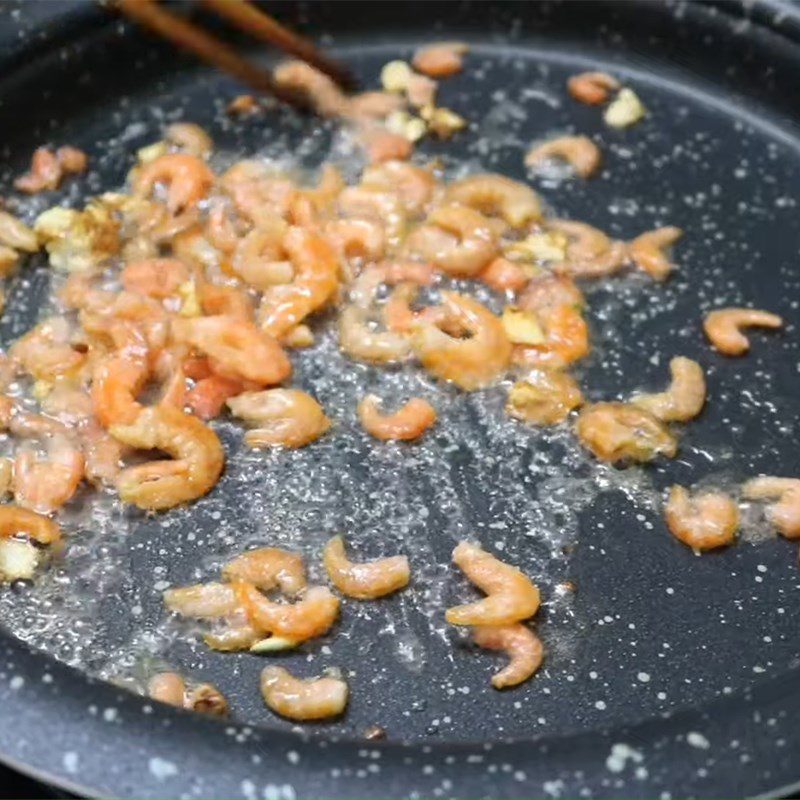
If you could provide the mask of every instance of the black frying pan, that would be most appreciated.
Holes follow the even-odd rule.
[[[298,384],[316,391],[338,422],[335,434],[300,453],[236,456],[212,496],[164,518],[147,518],[109,504],[104,520],[73,512],[69,550],[32,591],[5,589],[0,604],[9,632],[0,636],[0,751],[7,763],[84,794],[129,797],[709,797],[775,794],[800,780],[797,546],[771,535],[698,559],[666,533],[655,497],[672,482],[728,484],[759,472],[798,475],[798,253],[800,12],[776,0],[751,3],[329,3],[269,5],[279,19],[332,46],[366,81],[387,61],[435,38],[464,38],[473,45],[468,70],[443,89],[443,102],[465,113],[479,128],[446,146],[426,145],[422,152],[519,176],[523,147],[542,135],[570,129],[594,135],[605,149],[607,168],[597,180],[539,187],[555,210],[627,238],[656,224],[677,224],[688,232],[678,251],[681,271],[663,288],[632,277],[589,291],[597,348],[579,375],[591,399],[616,397],[665,381],[667,359],[677,352],[700,360],[709,375],[709,408],[687,431],[677,460],[623,472],[594,466],[566,434],[528,432],[502,419],[500,391],[465,397],[434,387],[418,376],[345,365],[325,336],[317,352],[297,357]],[[156,138],[164,114],[198,121],[230,152],[287,151],[312,168],[330,152],[331,131],[282,111],[245,124],[229,124],[221,110],[237,88],[87,3],[3,3],[0,22],[0,122],[4,189],[42,141],[76,144],[89,152],[97,169],[65,192],[69,201],[121,183],[137,147]],[[209,653],[163,615],[159,588],[213,577],[221,560],[253,543],[277,542],[301,548],[311,561],[328,534],[345,529],[364,555],[407,550],[414,566],[415,587],[398,598],[362,606],[347,604],[337,633],[280,661],[303,675],[337,663],[348,673],[353,700],[343,721],[297,728],[268,714],[258,695],[259,657]],[[470,591],[446,564],[454,539],[471,534],[535,575],[549,601],[537,619],[548,650],[547,667],[524,687],[500,694],[487,684],[496,659],[469,647],[441,624],[441,609]],[[419,385],[437,395],[444,423],[420,446],[387,449],[367,442],[353,419],[354,398],[367,386],[387,391]],[[89,675],[141,677],[149,657],[218,684],[232,701],[236,721],[225,724],[158,706]],[[622,134],[605,129],[596,111],[565,99],[565,77],[589,66],[608,69],[634,85],[652,113],[640,126]],[[779,312],[791,323],[781,336],[756,335],[751,355],[725,361],[704,344],[698,322],[712,305],[745,303]],[[34,265],[14,281],[0,331],[4,344],[31,325],[47,286],[48,271]],[[241,450],[235,425],[219,424],[230,453]],[[372,723],[387,730],[383,743],[364,740]],[[571,601],[555,587],[568,578],[578,586]]]

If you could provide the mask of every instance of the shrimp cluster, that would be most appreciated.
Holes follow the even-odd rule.
[[[471,626],[475,643],[487,649],[503,650],[509,656],[509,664],[492,678],[492,685],[499,689],[514,686],[525,681],[537,671],[543,659],[543,650],[540,640],[523,622],[536,614],[540,604],[540,591],[520,570],[501,561],[485,551],[478,545],[462,540],[453,551],[453,560],[473,583],[487,595],[482,600],[448,609],[445,618],[451,625]]]
[[[325,586],[307,586],[305,565],[299,554],[273,547],[263,547],[240,554],[222,567],[222,582],[214,582],[167,590],[163,596],[168,609],[182,616],[203,620],[214,626],[203,636],[206,644],[213,649],[227,652],[245,650],[261,655],[297,648],[302,643],[327,634],[338,618],[341,601]],[[337,677],[303,682],[279,667],[267,667],[262,674],[261,687],[266,705],[281,716],[296,720],[322,719],[336,716],[344,710],[348,693],[347,684]],[[323,551],[323,564],[332,584],[346,597],[362,600],[373,600],[398,591],[410,582],[410,567],[406,556],[394,556],[367,562],[354,563],[347,558],[342,536],[329,540]],[[156,676],[157,692],[151,681],[150,695],[164,702],[193,708],[196,702],[184,692],[182,679],[172,673]]]

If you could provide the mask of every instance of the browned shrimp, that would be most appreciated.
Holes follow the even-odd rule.
[[[665,509],[665,518],[670,532],[679,540],[696,551],[705,551],[733,543],[739,524],[739,512],[735,501],[725,493],[715,491],[699,494],[692,498],[684,487],[677,485],[671,487]]]
[[[612,76],[606,73],[597,71],[590,71],[571,76],[567,83],[568,92],[576,101],[589,105],[601,105],[608,100],[610,92],[620,89],[620,83]]]
[[[672,380],[668,390],[659,393],[635,395],[630,402],[644,409],[663,421],[686,421],[697,416],[702,409],[706,398],[706,383],[702,368],[696,361],[683,357],[675,357],[669,362]]]
[[[263,332],[252,322],[237,316],[217,315],[208,317],[176,318],[172,320],[172,332],[176,341],[190,344],[210,357],[213,371],[223,377],[246,379],[261,385],[274,385],[288,378],[292,370],[291,363],[281,345],[271,336]]]
[[[361,142],[365,150],[370,164],[380,164],[392,161],[409,159],[413,151],[413,143],[403,135],[389,131],[381,126],[372,126],[363,128],[360,134]]]
[[[452,292],[442,292],[443,303],[440,309],[442,318],[436,322],[424,322],[417,326],[412,337],[413,349],[425,368],[438,378],[451,381],[463,389],[470,391],[487,386],[503,375],[510,361],[512,348],[500,320],[481,304],[472,298]],[[458,338],[443,331],[440,325],[446,325],[453,330],[462,329],[470,338]]]
[[[358,414],[361,424],[368,433],[376,438],[383,440],[413,440],[420,436],[435,423],[437,416],[435,409],[426,400],[419,398],[412,398],[393,414],[384,414],[380,412],[381,399],[375,395],[368,395],[360,401],[358,408]]]
[[[322,115],[333,117],[343,115],[349,108],[348,98],[344,95],[335,82],[326,75],[305,62],[297,60],[291,60],[277,65],[273,73],[273,78],[277,87],[304,96],[312,107]]]
[[[333,250],[326,240],[312,231],[297,227],[291,227],[284,238],[283,246],[288,254],[294,268],[295,275],[291,283],[273,287],[266,292],[262,304],[262,328],[266,334],[279,338],[305,319],[310,314],[325,305],[334,295],[338,286],[339,262]]]
[[[463,541],[453,550],[453,560],[476,586],[486,593],[488,597],[476,602],[449,608],[446,613],[447,622],[454,625],[486,626],[507,625],[529,618],[537,612],[540,604],[540,594],[538,588],[517,568],[504,563],[485,551],[478,545]]]
[[[159,157],[147,163],[140,168],[134,179],[134,189],[136,196],[147,197],[158,182],[167,184],[167,206],[169,211],[174,214],[195,206],[201,200],[205,198],[214,182],[214,175],[206,164],[198,157],[184,153],[171,153]]]
[[[286,595],[296,595],[306,588],[306,576],[302,558],[298,554],[272,547],[263,547],[242,554],[226,564],[221,572],[227,581],[243,581],[252,584],[261,590],[267,591],[278,588]]]
[[[224,463],[224,451],[216,434],[195,417],[166,405],[145,408],[139,413],[135,421],[129,425],[116,424],[111,426],[110,433],[125,445],[145,450],[159,450],[172,454],[175,460],[153,461],[121,470],[117,479],[117,487],[122,500],[150,510],[163,510],[198,498],[207,493],[217,482]]]
[[[75,377],[86,361],[86,354],[75,348],[71,342],[71,332],[69,323],[62,317],[52,317],[41,322],[14,343],[9,350],[9,355],[23,370],[38,380],[55,381],[62,377]]]
[[[576,431],[581,443],[593,452],[599,459],[612,462],[631,460],[640,462],[649,461],[662,454],[671,459],[677,453],[677,441],[664,424],[648,411],[629,404],[604,402],[590,405],[582,410],[577,420]]]
[[[242,418],[254,428],[245,434],[245,442],[253,448],[281,446],[291,448],[303,447],[319,438],[330,428],[331,423],[318,402],[308,394],[298,389],[272,389],[260,392],[245,392],[228,400],[227,404],[234,416]]]
[[[544,273],[536,276],[530,281],[519,297],[518,302],[519,307],[526,310],[539,311],[546,308],[552,308],[562,306],[571,306],[579,310],[586,304],[582,293],[571,277],[561,274]]]
[[[491,261],[487,267],[478,275],[478,279],[485,283],[493,289],[500,292],[504,291],[517,292],[524,288],[528,281],[528,276],[523,268],[514,262],[503,257],[499,257]]]
[[[463,67],[463,57],[468,51],[468,47],[465,43],[453,42],[443,42],[430,45],[418,50],[414,55],[412,62],[413,67],[418,71],[432,78],[445,78],[453,75],[461,71]]]
[[[560,159],[569,163],[576,174],[584,178],[592,176],[600,167],[602,160],[601,152],[595,143],[586,136],[563,136],[540,144],[531,148],[525,157],[525,164],[530,167],[535,167],[554,159]]]
[[[784,323],[780,316],[766,311],[746,308],[724,308],[710,312],[706,317],[703,324],[705,333],[714,348],[725,355],[732,356],[740,356],[747,352],[750,346],[748,338],[741,333],[741,328],[752,327],[763,327],[775,329],[782,327]]]
[[[554,271],[581,278],[593,278],[604,277],[615,273],[622,267],[625,259],[626,249],[624,243],[611,241],[603,232],[585,223],[569,220],[557,220],[548,221],[548,227],[567,235],[569,242],[567,248],[565,262],[554,265]]]
[[[628,253],[635,265],[647,273],[656,280],[660,281],[665,280],[673,269],[673,266],[665,255],[664,250],[674,244],[683,234],[682,229],[672,226],[667,226],[643,233],[628,244]]]
[[[123,286],[127,291],[136,292],[158,299],[163,299],[175,295],[182,284],[189,280],[190,271],[182,261],[172,258],[155,258],[130,262],[125,266],[120,275]]]
[[[472,277],[480,272],[497,256],[497,242],[494,227],[491,220],[472,208],[458,205],[445,205],[437,208],[429,215],[425,223],[413,231],[406,243],[410,252],[417,254],[443,271],[458,277]]]
[[[270,600],[249,583],[240,582],[233,585],[240,605],[245,608],[250,622],[259,630],[299,643],[322,635],[328,631],[335,622],[339,612],[339,599],[325,587],[319,586],[309,587],[302,597],[294,603],[281,603]]]
[[[355,360],[376,363],[388,363],[402,361],[410,355],[411,349],[409,338],[405,335],[392,330],[380,331],[372,329],[368,310],[354,303],[343,308],[339,318],[339,341],[342,351]]]
[[[36,512],[13,505],[0,505],[0,538],[5,539],[11,538],[21,534],[40,544],[46,545],[56,543],[61,537],[61,529],[54,521]]]
[[[169,124],[165,131],[165,139],[171,144],[189,154],[206,160],[210,155],[213,149],[213,141],[206,131],[197,124],[184,122]]]
[[[266,705],[274,712],[289,719],[301,721],[325,719],[335,717],[344,712],[348,698],[348,685],[339,678],[327,677],[303,680],[295,678],[286,669],[276,666],[268,666],[261,672],[261,692]]]
[[[169,609],[184,616],[202,619],[214,619],[221,618],[234,614],[239,606],[234,588],[228,584],[214,582],[166,590],[163,595],[164,601]]]
[[[152,676],[148,683],[147,691],[150,698],[159,702],[185,709],[217,716],[223,716],[227,714],[228,708],[227,702],[222,694],[213,685],[205,683],[189,688],[183,678],[177,672],[162,672]]]
[[[479,174],[456,181],[447,188],[446,199],[451,202],[463,204],[488,215],[498,215],[513,228],[518,228],[541,218],[541,204],[539,198],[532,189],[524,184],[496,174]]]
[[[360,219],[340,219],[330,221],[326,224],[325,233],[327,237],[342,258],[352,259],[356,258],[369,261],[376,261],[384,255],[386,248],[386,236],[383,226],[376,221]]]
[[[150,373],[145,352],[139,353],[118,353],[99,363],[93,374],[91,393],[94,412],[99,422],[105,427],[115,424],[132,424],[143,407],[135,399],[146,383]]]
[[[50,513],[58,509],[74,495],[84,475],[85,460],[82,450],[64,436],[55,436],[48,443],[48,454],[46,459],[39,459],[32,450],[18,450],[14,463],[13,489],[15,501],[21,506],[42,513]]]
[[[55,153],[47,148],[40,147],[33,154],[29,172],[15,179],[14,184],[15,188],[23,192],[30,194],[57,189],[63,174],[63,167]]]
[[[523,380],[516,382],[509,391],[506,411],[511,416],[524,421],[539,425],[554,425],[566,419],[571,411],[583,403],[583,397],[578,385],[572,377],[560,371],[534,370]]]
[[[403,208],[409,215],[417,215],[423,213],[433,196],[436,186],[436,179],[430,170],[402,161],[388,161],[381,164],[367,167],[362,174],[362,186],[373,187],[385,192],[392,192],[398,197]]]
[[[88,156],[81,150],[69,145],[59,147],[56,151],[56,157],[65,174],[75,174],[80,173],[86,170],[88,163]]]
[[[509,658],[509,664],[492,678],[492,685],[497,689],[516,686],[530,678],[539,668],[543,659],[543,648],[540,639],[527,627],[519,623],[499,626],[475,626],[472,632],[475,643],[482,648],[505,651]]]
[[[784,537],[791,539],[800,538],[800,479],[768,476],[762,476],[747,481],[742,488],[744,498],[757,500],[766,499],[777,499],[776,503],[770,504],[766,510],[767,517]]]
[[[539,369],[561,369],[583,358],[589,353],[590,347],[588,326],[580,310],[573,305],[563,305],[545,306],[536,311],[536,317],[542,329],[542,343],[536,344],[514,346],[513,361],[521,366],[532,367]]]
[[[361,600],[370,600],[388,595],[406,586],[410,578],[410,570],[407,556],[394,556],[367,562],[357,563],[351,562],[346,556],[343,537],[337,536],[330,539],[323,550],[323,563],[330,579],[336,588],[346,596]]]

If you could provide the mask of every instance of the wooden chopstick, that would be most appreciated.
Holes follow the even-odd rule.
[[[318,50],[312,41],[290,30],[246,0],[200,0],[204,5],[212,9],[242,31],[248,33],[266,43],[271,44],[310,64],[330,77],[343,88],[350,89],[355,87],[355,80],[349,71],[342,65]]]
[[[193,24],[166,10],[156,0],[117,0],[116,7],[121,13],[176,45],[193,53],[201,59],[212,64],[260,92],[270,94],[290,104],[307,110],[308,106],[301,97],[276,85],[268,72],[243,58],[232,48]]]

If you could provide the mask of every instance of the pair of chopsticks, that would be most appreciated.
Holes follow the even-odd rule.
[[[293,105],[301,104],[300,98],[276,86],[269,72],[242,57],[231,47],[196,25],[169,11],[156,0],[117,0],[112,6],[123,15],[248,85],[259,92],[269,94]],[[354,86],[353,78],[345,67],[319,51],[311,41],[293,32],[245,0],[199,0],[203,5],[212,10],[235,27],[308,63],[329,76],[344,89]]]

